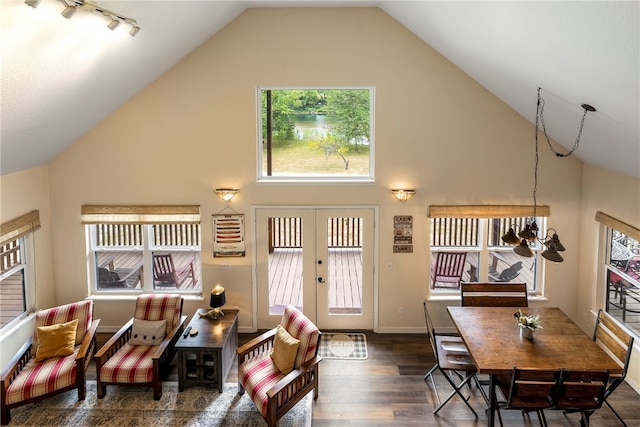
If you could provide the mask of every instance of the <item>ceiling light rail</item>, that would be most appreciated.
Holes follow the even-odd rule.
[[[74,16],[78,9],[84,10],[90,12],[97,12],[110,19],[110,20],[107,26],[112,31],[119,27],[122,22],[130,26],[129,34],[134,37],[140,30],[136,20],[106,9],[98,5],[97,2],[89,0],[57,0],[65,6],[61,13],[63,17],[70,19]],[[25,4],[36,9],[41,2],[41,0],[25,0]]]

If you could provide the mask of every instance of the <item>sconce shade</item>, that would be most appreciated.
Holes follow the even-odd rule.
[[[503,242],[504,242],[511,245],[516,245],[520,243],[520,239],[518,237],[515,233],[514,229],[511,226],[508,230],[508,232],[504,235],[502,237]]]
[[[218,197],[226,202],[229,202],[239,191],[238,189],[228,188],[218,188],[214,190],[214,192]]]
[[[408,190],[402,189],[392,189],[391,191],[399,201],[406,201],[413,197],[415,194],[415,190],[409,189]]]
[[[226,302],[225,290],[222,286],[218,285],[212,289],[210,299],[210,307],[214,308],[219,308],[223,306]]]
[[[555,243],[550,243],[547,249],[543,251],[541,255],[546,259],[553,262],[563,262],[563,258],[558,252]]]
[[[533,257],[534,255],[530,248],[529,247],[527,240],[523,238],[518,246],[514,248],[514,252],[519,255],[521,256],[528,257]]]

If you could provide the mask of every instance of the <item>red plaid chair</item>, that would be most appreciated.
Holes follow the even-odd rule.
[[[1,425],[7,425],[10,421],[10,409],[26,404],[35,402],[56,394],[77,388],[79,401],[84,400],[86,393],[86,370],[97,347],[95,335],[100,320],[93,320],[93,300],[86,300],[38,311],[35,318],[35,327],[47,326],[66,323],[77,319],[74,352],[66,356],[53,357],[37,362],[35,357],[38,347],[38,337],[35,328],[33,337],[28,340],[8,365],[1,378]]]
[[[137,297],[134,316],[95,354],[98,398],[103,398],[106,392],[106,385],[147,385],[153,387],[154,400],[159,400],[162,394],[162,376],[166,374],[169,365],[175,353],[175,345],[183,330],[188,316],[182,316],[182,309],[183,301],[181,295],[171,294],[144,294]],[[149,321],[166,320],[166,335],[159,345],[134,345],[129,342],[132,337],[134,318]]]
[[[239,395],[247,392],[266,421],[269,427],[275,426],[277,421],[284,415],[299,401],[313,389],[315,400],[318,396],[318,365],[322,358],[317,355],[321,332],[306,316],[292,305],[288,305],[285,309],[280,325],[294,338],[300,340],[295,359],[293,370],[287,375],[283,374],[274,363],[271,357],[276,333],[275,328],[255,338],[238,349],[238,377]]]

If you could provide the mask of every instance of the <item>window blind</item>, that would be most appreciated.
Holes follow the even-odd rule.
[[[508,218],[534,216],[534,205],[429,205],[428,218]],[[547,205],[539,205],[535,208],[537,217],[549,217],[551,208]]]
[[[627,236],[639,241],[640,241],[640,229],[636,227],[632,226],[621,221],[602,212],[598,211],[595,218],[598,222],[603,224],[609,227],[621,232]]]
[[[83,205],[81,208],[81,218],[82,224],[98,224],[102,223],[119,224],[155,224],[178,223],[189,224],[200,223],[200,205],[168,205],[164,206],[156,205],[138,205],[118,206],[96,205]]]
[[[0,225],[0,246],[4,245],[40,228],[39,210],[35,210]]]

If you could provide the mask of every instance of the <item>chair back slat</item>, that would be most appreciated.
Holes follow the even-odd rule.
[[[582,411],[599,409],[603,402],[610,371],[579,371],[563,370],[561,376],[560,382],[556,399],[555,408],[565,410],[578,410]]]
[[[625,375],[628,367],[631,352],[633,347],[634,337],[626,330],[608,313],[600,309],[598,313],[598,316],[594,333],[594,341],[599,342],[612,354],[615,356],[616,360],[624,369]]]
[[[467,282],[461,284],[461,306],[468,306],[497,307],[528,307],[528,302],[527,287],[526,283],[473,283]]]
[[[553,406],[553,398],[556,394],[558,386],[560,380],[561,370],[547,370],[523,369],[513,368],[510,387],[508,394],[507,406],[511,408],[520,408],[541,409],[548,408]]]

